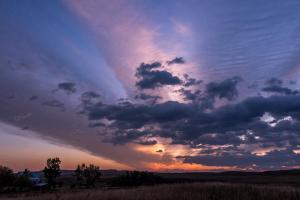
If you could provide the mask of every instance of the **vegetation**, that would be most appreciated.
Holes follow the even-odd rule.
[[[29,179],[30,172],[26,168],[23,173],[14,174],[12,169],[9,168],[4,166],[0,166],[0,192],[3,191],[24,191],[24,189],[28,189],[32,187],[32,185]]]
[[[99,166],[96,166],[91,164],[88,166],[84,164],[80,165],[78,165],[75,171],[75,174],[78,185],[80,186],[84,185],[88,187],[93,186],[93,187],[95,186],[95,182],[100,179],[101,175],[101,174]]]
[[[122,176],[116,177],[113,181],[113,185],[120,186],[134,186],[149,185],[153,185],[158,184],[163,182],[162,177],[149,172],[144,171],[144,172],[135,171],[131,172],[127,171],[125,175],[120,175]]]
[[[56,181],[57,177],[59,177],[61,173],[60,166],[61,162],[59,158],[49,158],[47,161],[47,165],[43,170],[45,178],[47,179],[47,183],[48,183],[50,187],[56,186]]]
[[[78,192],[74,191],[70,192],[52,193],[28,196],[21,196],[14,199],[15,200],[54,200],[58,199],[63,200],[93,200],[97,199],[106,200],[175,200],[187,200],[191,199],[204,200],[300,200],[300,190],[289,187],[265,186],[251,185],[215,183],[189,183],[187,184],[175,184],[141,187],[128,189],[106,190],[107,191],[99,190],[87,190],[84,192]],[[3,200],[7,200],[4,197]]]
[[[0,189],[1,189],[8,186],[12,186],[14,184],[15,178],[14,173],[13,175],[13,170],[12,170],[9,168],[4,166],[0,166]]]
[[[31,173],[28,169],[25,169],[24,171],[16,176],[15,184],[14,185],[22,191],[25,189],[30,189],[33,185],[29,178]]]

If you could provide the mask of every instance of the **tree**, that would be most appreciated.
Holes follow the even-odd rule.
[[[12,186],[15,180],[15,177],[13,173],[13,170],[9,168],[4,166],[0,166],[0,189],[4,187],[11,186]]]
[[[76,180],[78,185],[81,186],[83,182],[83,170],[85,166],[85,164],[81,164],[83,165],[78,165],[75,171]]]
[[[77,181],[81,186],[83,181],[84,183],[87,187],[91,186],[95,186],[95,182],[100,179],[101,175],[100,169],[99,166],[94,166],[96,165],[91,164],[88,166],[84,164],[80,165],[78,165],[76,171],[75,169],[75,174]]]
[[[17,175],[14,185],[19,188],[20,188],[21,192],[24,188],[28,188],[32,187],[32,183],[30,179],[31,172],[27,169],[26,168],[23,172],[18,175]]]
[[[27,169],[27,168],[23,171],[23,175],[28,177],[29,178],[31,174],[30,170]]]
[[[149,185],[153,185],[161,183],[163,183],[163,181],[162,177],[153,173],[145,171],[140,172],[140,171],[129,171],[125,174],[115,178],[113,184],[117,186],[132,186]]]
[[[90,164],[91,165],[87,166],[86,167],[84,170],[84,175],[87,186],[94,186],[95,182],[100,179],[101,175],[100,169],[99,166],[97,166]]]
[[[50,158],[47,160],[47,164],[43,171],[44,173],[45,178],[46,178],[49,185],[51,187],[56,185],[56,181],[57,177],[59,177],[61,173],[60,166],[61,162],[59,158]]]

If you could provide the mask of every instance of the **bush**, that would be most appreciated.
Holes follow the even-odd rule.
[[[129,172],[129,171],[124,175],[122,175],[116,178],[115,179],[113,182],[114,185],[121,186],[134,186],[149,185],[153,185],[161,183],[163,183],[163,178],[158,175],[156,175],[153,173],[148,172],[144,171],[143,172],[135,171]]]
[[[9,168],[4,166],[0,166],[0,189],[4,188],[2,187],[12,186],[14,184],[15,178],[14,173],[13,175],[13,170],[12,170]]]
[[[33,185],[28,176],[27,176],[23,174],[22,175],[18,175],[16,178],[14,185],[16,187],[20,188],[22,190],[25,188],[31,188]]]
[[[95,186],[95,182],[100,179],[101,175],[101,174],[99,166],[96,166],[91,164],[88,166],[84,164],[80,165],[82,166],[78,165],[76,171],[75,169],[75,173],[76,179],[77,181],[80,186],[84,184],[85,185],[88,187],[93,186]]]

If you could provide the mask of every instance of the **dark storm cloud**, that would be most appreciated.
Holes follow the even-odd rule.
[[[135,124],[139,124],[139,127],[143,126],[143,124],[155,122],[174,121],[174,120],[183,118],[189,115],[188,113],[192,111],[189,105],[173,101],[164,102],[159,104],[152,105],[138,104],[133,104],[129,102],[125,104],[114,105],[96,104],[86,109],[89,111],[89,119],[94,120],[106,118],[110,120],[115,120],[121,122],[127,122]]]
[[[283,81],[275,78],[271,78],[270,80],[266,81],[265,85],[266,85],[263,89],[262,87],[262,91],[266,92],[282,94],[289,95],[294,95],[299,94],[299,91],[290,89],[290,88],[282,86],[283,85]]]
[[[101,104],[101,95],[93,91],[89,91],[82,93],[79,100],[80,100],[81,104],[78,106],[79,110],[78,114],[83,114],[85,113],[87,108],[90,106],[95,104],[98,103],[98,105]]]
[[[157,62],[153,62],[155,63],[148,64],[142,63],[137,69],[136,76],[140,79],[136,82],[136,86],[141,89],[153,89],[164,86],[165,85],[176,85],[181,84],[182,81],[177,76],[173,76],[170,72],[163,70],[153,70],[156,68],[160,68],[162,67],[161,63]]]
[[[278,86],[283,84],[283,81],[277,78],[274,78],[274,77],[270,79],[265,82],[265,85],[274,86],[272,85],[277,85]]]
[[[116,129],[112,136],[105,137],[103,140],[103,142],[111,143],[117,145],[123,145],[127,143],[133,143],[140,144],[149,145],[149,143],[148,142],[143,140],[142,137],[147,134],[143,131],[135,130],[131,130],[127,129],[124,127],[121,128],[123,129]],[[118,124],[121,126],[123,125]],[[150,144],[151,146],[151,141]]]
[[[145,145],[149,145],[149,146],[157,144],[157,141],[155,140],[146,140],[144,141],[143,140],[135,142],[138,144]]]
[[[176,92],[178,92],[183,96],[184,100],[194,101],[198,99],[201,93],[201,91],[199,90],[194,91],[185,89],[183,88],[180,89]]]
[[[185,62],[183,58],[184,57],[177,57],[172,60],[165,62],[169,65],[176,64],[184,64]]]
[[[275,86],[271,86],[265,87],[263,88],[262,91],[267,92],[276,93],[288,95],[294,95],[299,94],[299,91],[290,89],[290,88],[279,86],[273,85]]]
[[[58,89],[61,90],[62,90],[68,94],[71,94],[76,92],[76,84],[71,82],[62,82],[64,83],[59,83],[58,85]]]
[[[264,155],[259,156],[248,152],[239,152],[239,154],[233,153],[221,153],[217,155],[206,155],[190,156],[182,157],[185,163],[195,163],[202,164],[210,166],[220,166],[220,165],[233,167],[237,166],[242,168],[263,169],[274,169],[287,168],[300,165],[300,154],[296,154],[290,148],[285,150],[274,150]]]
[[[81,94],[80,100],[82,103],[82,104],[86,105],[90,104],[94,102],[98,102],[100,100],[101,96],[101,95],[93,91],[87,91],[89,92],[85,92]]]
[[[152,104],[158,103],[157,102],[158,100],[163,98],[157,95],[151,95],[143,93],[141,93],[137,95],[136,94],[135,99],[140,100],[146,101]]]
[[[239,95],[237,87],[238,83],[240,83],[242,79],[239,77],[235,76],[231,78],[229,78],[219,82],[211,82],[205,85],[203,89],[198,85],[203,82],[201,81],[190,78],[186,75],[185,76],[186,82],[181,85],[184,87],[176,91],[180,93],[184,100],[193,102],[199,104],[202,109],[213,109],[215,105],[217,99],[226,99],[227,101],[231,101],[235,100],[238,96]],[[190,89],[185,89],[190,86],[194,86]]]
[[[201,84],[202,82],[202,80],[198,80],[194,78],[190,78],[187,74],[184,74],[185,81],[183,85],[183,86],[188,87]]]
[[[151,99],[161,99],[161,97],[156,95],[157,96],[150,95],[143,93],[136,95],[135,98],[136,99],[146,100]]]
[[[237,84],[242,80],[240,77],[236,76],[231,78],[230,78],[220,82],[212,82],[206,85],[206,92],[208,96],[213,98],[217,97],[221,99],[234,100],[238,95]]]
[[[248,158],[256,163],[257,167],[267,167],[263,164],[263,160],[271,164],[279,152],[275,151],[263,157],[259,157],[253,154],[249,151],[241,152],[237,148],[240,144],[249,145],[257,145],[262,148],[285,148],[296,149],[300,142],[300,136],[298,133],[300,130],[300,95],[285,95],[264,97],[260,96],[249,97],[241,101],[212,109],[209,111],[204,110],[202,106],[205,97],[213,99],[217,98],[221,99],[234,100],[238,96],[237,85],[241,80],[239,77],[233,77],[220,82],[215,82],[206,84],[205,91],[193,93],[192,91],[183,88],[179,90],[186,99],[193,101],[191,103],[171,101],[163,102],[155,104],[138,104],[127,101],[114,105],[110,105],[99,102],[91,105],[85,108],[90,120],[101,120],[105,119],[111,122],[108,126],[110,132],[105,139],[105,142],[109,142],[115,144],[123,144],[132,142],[141,144],[142,138],[155,137],[171,138],[173,144],[181,144],[188,145],[193,148],[199,148],[199,145],[232,145],[228,159],[236,159],[235,155],[243,155],[240,162],[246,163],[233,163],[229,166],[236,165],[250,167],[246,160]],[[228,163],[217,157],[215,163],[209,163],[210,155],[206,158],[201,155],[201,159],[205,158],[203,162],[199,158],[199,163],[208,165],[224,165]],[[261,117],[268,112],[274,119],[271,121],[263,121]],[[195,162],[199,157],[186,157],[185,162]],[[288,164],[293,165],[279,160],[278,165]],[[217,149],[209,149],[212,153],[216,153]],[[199,103],[192,100],[198,99]],[[297,155],[291,154],[296,159]],[[220,159],[219,163],[216,162]]]

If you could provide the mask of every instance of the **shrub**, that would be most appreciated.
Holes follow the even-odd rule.
[[[95,182],[100,179],[101,175],[101,174],[99,166],[96,166],[91,164],[88,166],[84,164],[80,165],[82,166],[78,165],[76,171],[75,169],[75,173],[76,179],[79,185],[84,185],[88,186],[86,187],[95,186]]]
[[[124,175],[122,175],[116,178],[113,182],[114,185],[123,186],[132,186],[149,185],[153,185],[158,184],[163,182],[163,178],[158,175],[156,175],[153,173],[148,172],[144,171],[143,172],[135,171],[129,172],[129,171]]]
[[[13,170],[9,168],[4,166],[0,166],[0,189],[4,187],[11,186],[12,186],[15,180],[15,177],[13,173]]]
[[[22,173],[18,175],[17,175],[15,180],[14,185],[15,186],[19,188],[21,189],[19,190],[23,190],[25,188],[31,188],[33,186],[32,181],[31,183],[29,176],[30,178],[30,173],[26,168],[25,171]]]

